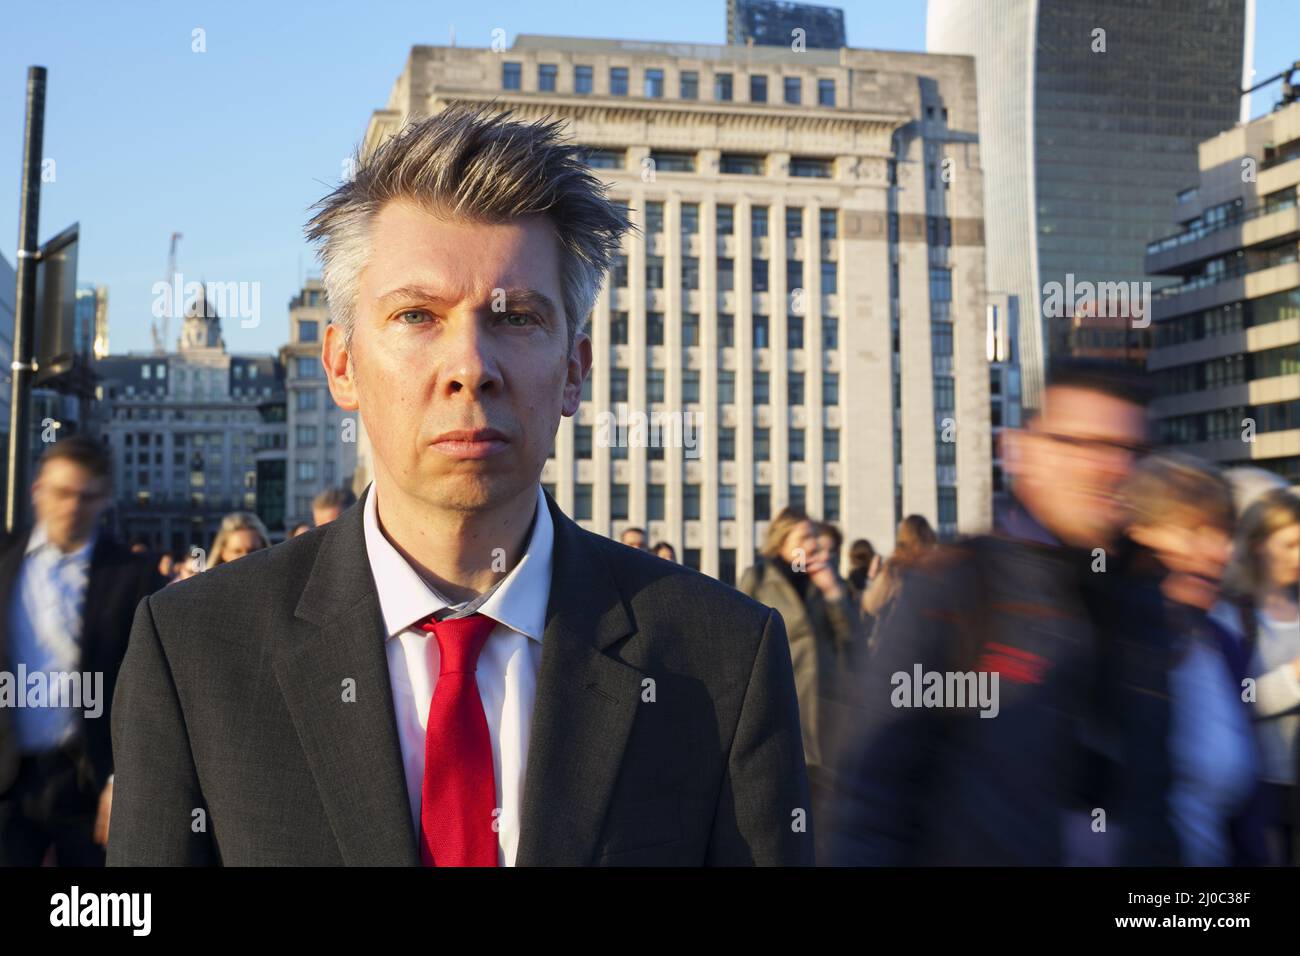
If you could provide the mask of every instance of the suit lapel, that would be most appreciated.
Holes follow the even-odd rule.
[[[288,638],[276,644],[274,668],[346,865],[418,865],[419,861],[399,743],[385,647],[386,636],[365,546],[363,524],[364,493],[356,505],[329,526],[294,614],[306,624],[293,630]],[[356,699],[344,701],[344,682],[351,680]]]
[[[119,558],[113,543],[105,531],[100,530],[91,553],[86,594],[82,608],[82,624],[81,633],[78,637],[81,651],[81,667],[83,671],[97,671],[97,623],[107,600],[115,558]]]
[[[592,553],[582,530],[546,496],[555,528],[551,586],[528,750],[517,865],[590,865],[640,700],[642,673],[602,652],[635,629],[605,560]]]

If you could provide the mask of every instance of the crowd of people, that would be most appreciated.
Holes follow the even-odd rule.
[[[272,538],[264,523],[256,514],[246,511],[234,511],[223,516],[210,547],[206,550],[196,547],[163,553],[157,557],[157,572],[167,584],[188,579],[206,569],[219,566],[271,546]],[[332,487],[324,490],[314,498],[312,506],[313,523],[300,522],[289,529],[287,537],[291,539],[334,520],[357,500],[351,489]],[[140,534],[131,538],[130,549],[135,555],[149,556],[153,554],[149,540]]]
[[[876,865],[1295,865],[1298,856],[1297,731],[1300,727],[1300,497],[1278,475],[1250,466],[1224,470],[1182,453],[1153,449],[1147,440],[1146,385],[1141,376],[1100,363],[1068,360],[1054,366],[1042,408],[1022,428],[1005,431],[1002,455],[1012,490],[992,532],[941,545],[925,518],[911,514],[899,524],[892,554],[884,560],[866,539],[852,542],[847,576],[840,578],[841,533],[789,507],[772,519],[759,561],[743,575],[739,588],[782,615],[790,645],[821,862]]]
[[[1194,865],[1294,865],[1298,858],[1297,732],[1300,728],[1300,497],[1279,477],[1255,468],[1220,469],[1192,456],[1148,447],[1144,383],[1136,376],[1093,363],[1071,362],[1054,368],[1041,410],[1020,429],[1006,431],[1002,453],[1012,490],[992,532],[944,544],[919,514],[903,518],[887,558],[862,538],[845,545],[840,529],[789,506],[769,521],[757,561],[741,575],[739,590],[780,614],[789,646],[820,862],[849,864]],[[34,528],[5,542],[0,575],[9,597],[6,663],[41,670],[110,668],[121,657],[136,604],[151,591],[271,546],[270,535],[256,515],[239,511],[225,516],[210,547],[153,559],[143,541],[121,550],[97,524],[109,501],[109,459],[98,443],[74,436],[49,449],[33,484]],[[102,862],[113,795],[107,720],[79,725],[66,711],[13,710],[0,741],[0,863]],[[330,490],[314,501],[314,525],[332,521],[355,501],[347,491]],[[630,527],[621,543],[676,562],[675,548]],[[973,692],[980,676],[993,677],[993,702]],[[55,639],[95,629],[94,640]]]
[[[789,643],[822,861],[860,864],[1293,865],[1298,861],[1300,730],[1300,496],[1279,476],[1251,466],[1223,470],[1186,454],[1149,447],[1144,381],[1100,362],[1058,362],[1042,410],[1023,429],[1008,431],[1003,452],[1013,489],[992,533],[942,546],[926,518],[911,514],[901,521],[888,559],[863,538],[849,546],[847,573],[841,578],[842,534],[833,523],[815,521],[801,508],[787,507],[771,519],[758,561],[740,578],[739,590],[782,615]],[[997,673],[997,720],[980,719],[974,694],[936,698],[922,708],[899,706],[900,675],[976,676]],[[645,531],[630,527],[619,540],[644,550]]]

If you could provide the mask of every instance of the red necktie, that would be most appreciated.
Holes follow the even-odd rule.
[[[440,654],[440,671],[429,710],[426,731],[425,762],[421,794],[421,855],[424,866],[453,867],[475,866],[494,867],[498,862],[498,833],[494,831],[496,798],[492,751],[489,731],[475,677],[478,655],[497,621],[476,613],[465,617],[438,621],[428,617],[417,625],[437,638]]]

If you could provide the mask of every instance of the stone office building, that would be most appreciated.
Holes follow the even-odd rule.
[[[417,45],[366,134],[368,150],[406,125],[455,103],[494,104],[525,120],[558,117],[637,225],[589,319],[596,360],[583,405],[575,419],[564,419],[542,479],[564,510],[592,530],[616,536],[627,525],[646,526],[651,541],[668,540],[687,563],[730,582],[751,562],[772,515],[794,503],[889,552],[899,518],[920,512],[947,535],[987,528],[992,510],[982,170],[977,139],[974,63],[970,57],[857,50],[654,43],[522,35],[505,51]],[[697,440],[639,441],[635,421],[656,414],[700,424]]]

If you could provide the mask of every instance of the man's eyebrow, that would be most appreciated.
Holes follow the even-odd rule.
[[[375,297],[375,303],[382,303],[397,299],[406,300],[420,300],[441,302],[445,301],[440,290],[430,286],[412,285],[405,285],[385,292]]]
[[[525,288],[512,288],[503,290],[506,309],[532,308],[551,316],[558,314],[558,309],[550,297],[537,290]],[[386,302],[394,300],[410,301],[417,300],[445,304],[451,301],[442,294],[441,290],[429,286],[415,285],[406,285],[384,292],[376,297],[375,302],[381,305]],[[491,302],[501,301],[501,298],[494,289]]]
[[[523,288],[505,289],[505,302],[508,309],[531,308],[544,313],[549,317],[556,315],[558,311],[553,301],[547,295],[536,290]]]

